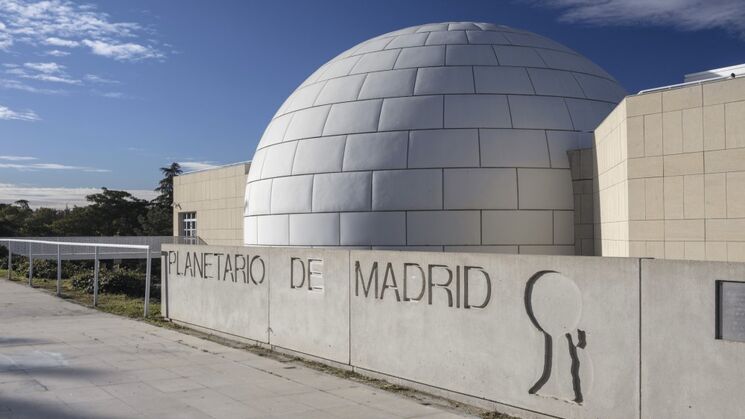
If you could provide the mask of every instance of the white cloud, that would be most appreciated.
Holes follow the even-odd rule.
[[[21,185],[0,183],[0,202],[7,203],[11,203],[23,199],[29,201],[30,206],[34,208],[42,207],[59,208],[61,209],[67,206],[85,206],[89,204],[84,196],[101,192],[101,188],[79,187],[81,188],[58,187],[44,187],[28,185]],[[151,200],[158,196],[156,192],[149,190],[141,190],[136,189],[126,191],[141,199]]]
[[[107,98],[114,99],[123,99],[127,97],[128,96],[121,92],[103,92],[99,94],[101,95],[100,96]]]
[[[24,67],[37,71],[42,73],[49,74],[61,73],[65,67],[61,65],[54,62],[38,63],[34,63],[28,62],[24,64]]]
[[[15,161],[24,161],[37,160],[37,157],[23,156],[4,155],[0,155],[0,160]]]
[[[27,75],[27,73],[24,69],[16,67],[10,67],[5,73],[17,76],[22,76],[20,77]]]
[[[215,162],[207,161],[186,161],[182,162],[177,162],[185,172],[204,170],[215,168],[220,166],[219,164],[215,164]]]
[[[7,50],[13,45],[13,41],[11,36],[9,34],[2,32],[0,32],[0,50]]]
[[[0,50],[6,50],[10,48],[13,44],[13,40],[11,35],[6,32],[6,27],[4,23],[0,20]]]
[[[54,37],[48,37],[44,42],[45,44],[53,46],[66,47],[71,48],[79,46],[79,42],[71,40]]]
[[[79,85],[83,83],[79,80],[70,78],[64,76],[60,76],[45,74],[39,74],[35,75],[25,75],[21,77],[30,79],[48,82],[61,83],[75,85]]]
[[[115,80],[108,79],[92,74],[86,74],[84,77],[85,80],[93,83],[102,84],[119,84],[119,81]]]
[[[74,3],[66,0],[51,0],[37,1],[15,0],[1,0],[0,9],[5,21],[6,31],[12,33],[38,37],[42,40],[53,38],[59,38],[69,40],[78,37],[82,34],[98,37],[113,36],[133,36],[143,28],[139,24],[130,22],[111,23],[108,14],[97,11],[94,6]]]
[[[81,85],[83,81],[72,78],[64,71],[65,66],[52,62],[47,63],[25,63],[23,68],[18,66],[9,68],[6,73],[22,78],[47,82],[70,84],[71,85]],[[25,69],[30,69],[37,72],[35,73],[30,73]]]
[[[21,47],[29,47],[37,56],[54,57],[65,57],[71,55],[90,54],[119,61],[140,61],[153,59],[162,60],[166,57],[168,48],[157,39],[157,35],[152,28],[137,22],[116,21],[112,16],[90,3],[67,0],[0,0],[0,52],[5,51],[17,55]],[[30,62],[22,65],[6,63],[5,77],[0,79],[0,89],[9,89],[32,93],[47,94],[63,94],[76,90],[72,87],[88,84],[114,84],[119,82],[92,75],[81,77],[85,72],[71,70],[69,74],[63,65],[52,62]],[[124,93],[111,92],[104,94],[92,93],[96,95],[114,98],[128,97]],[[41,88],[41,83],[68,86],[65,90]]]
[[[0,163],[0,169],[12,169],[22,171],[56,170],[71,171],[80,171],[94,173],[100,173],[109,172],[111,170],[88,167],[67,165],[55,163],[31,163],[27,164],[15,163]]]
[[[0,49],[7,50],[17,43],[29,44],[33,46],[49,46],[65,48],[79,47],[85,41],[127,47],[136,46],[138,50],[127,54],[99,54],[100,48],[97,43],[95,48],[89,45],[93,53],[121,60],[133,59],[162,58],[163,54],[158,50],[157,41],[149,40],[152,35],[152,30],[136,22],[114,22],[110,15],[101,11],[94,5],[63,0],[0,0],[0,41]],[[148,46],[138,39],[148,38]]]
[[[24,91],[32,93],[47,94],[62,94],[66,93],[64,90],[37,88],[21,82],[17,80],[7,79],[0,79],[0,88],[15,90]]]
[[[32,169],[41,170],[72,170],[88,172],[101,173],[110,172],[110,170],[87,167],[65,165],[61,164],[53,163],[38,163],[36,164],[32,164]]]
[[[92,40],[86,39],[82,41],[84,45],[88,46],[93,54],[115,59],[121,61],[136,61],[151,58],[163,58],[162,54],[153,48],[134,43],[122,43],[118,44],[97,40]]]
[[[57,57],[62,57],[70,55],[70,52],[58,50],[49,50],[44,53],[44,55],[52,56]]]
[[[575,22],[606,26],[629,25],[667,26],[689,31],[712,29],[721,29],[745,38],[745,6],[741,0],[578,0],[526,0],[532,4],[550,7],[561,10],[561,21]]]
[[[36,121],[40,120],[39,116],[35,112],[31,110],[21,111],[16,111],[9,108],[5,106],[0,105],[0,120],[9,120],[32,121]]]

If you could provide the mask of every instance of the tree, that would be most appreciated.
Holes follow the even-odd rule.
[[[180,166],[177,162],[173,162],[169,166],[159,168],[164,177],[160,180],[159,185],[154,191],[161,193],[153,200],[159,205],[168,207],[172,207],[173,201],[173,181],[174,177],[182,173],[182,170]]]
[[[19,207],[25,210],[29,210],[30,209],[29,202],[28,200],[22,199],[21,200],[17,200],[14,204]]]
[[[140,223],[140,227],[137,235],[160,236],[171,236],[173,231],[172,221],[173,219],[172,208],[159,205],[153,205],[151,204],[146,214],[140,216],[138,220]]]
[[[167,235],[169,236],[173,234],[173,226],[172,222],[173,216],[173,181],[174,177],[182,173],[182,169],[178,163],[174,162],[166,167],[161,167],[160,170],[164,177],[159,181],[159,186],[154,190],[160,193],[150,204],[147,214],[139,218],[141,226],[140,234],[145,235]]]
[[[21,234],[21,230],[27,219],[33,212],[28,205],[28,200],[19,204],[0,204],[0,236],[9,237],[18,236]]]
[[[100,192],[86,196],[89,206],[68,208],[62,210],[47,208],[31,209],[27,200],[20,200],[12,204],[0,204],[0,237],[27,236],[121,236],[144,235],[172,235],[173,178],[182,172],[177,162],[160,169],[164,176],[155,190],[159,192],[158,196],[150,202],[136,197],[125,191],[111,190],[104,187]]]
[[[65,210],[63,217],[56,221],[51,226],[56,235],[63,236],[93,236],[98,234],[98,222],[92,220],[93,212],[89,207],[76,207]]]
[[[149,203],[145,200],[137,198],[125,191],[110,190],[103,187],[101,193],[86,196],[86,200],[92,203],[87,207],[91,214],[91,218],[97,225],[97,235],[110,236],[115,236],[136,235],[140,227],[140,223],[139,219],[147,213]]]
[[[65,217],[65,211],[49,208],[38,208],[27,216],[19,232],[21,236],[54,236],[59,234],[54,227],[54,223]]]

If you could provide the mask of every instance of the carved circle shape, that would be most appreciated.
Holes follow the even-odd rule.
[[[557,272],[547,272],[536,278],[532,285],[529,296],[530,308],[531,313],[540,328],[549,335],[557,338],[565,334],[570,333],[577,329],[582,313],[582,297],[579,289],[573,280]]]

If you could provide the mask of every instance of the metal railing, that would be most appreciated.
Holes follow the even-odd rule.
[[[146,245],[150,247],[151,256],[159,257],[161,244],[205,244],[199,237],[164,236],[72,236],[68,237],[62,236],[60,237],[0,237],[0,244],[9,240],[17,240],[13,245],[13,252],[25,255],[28,251],[28,241],[47,242],[53,242],[52,245],[36,244],[33,249],[35,258],[57,260],[57,243],[71,242],[80,244],[74,247],[62,245],[60,257],[64,260],[89,260],[93,258],[96,244],[136,245]],[[99,259],[143,259],[143,252],[139,250],[133,251],[125,247],[111,248],[99,247]]]
[[[149,306],[151,279],[152,254],[160,255],[160,243],[156,246],[152,244],[121,244],[65,241],[57,240],[42,240],[25,238],[21,239],[11,238],[0,238],[0,243],[6,242],[8,250],[8,279],[11,279],[12,271],[12,253],[27,256],[29,260],[28,285],[33,286],[33,258],[52,259],[57,259],[57,273],[56,292],[57,296],[61,296],[61,260],[75,260],[94,259],[93,306],[97,306],[98,298],[100,259],[146,259],[145,289],[144,304],[144,318],[149,315]],[[148,239],[143,236],[139,239]],[[102,240],[108,239],[102,236]]]

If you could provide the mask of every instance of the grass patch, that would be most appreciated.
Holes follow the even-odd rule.
[[[140,298],[131,297],[123,294],[110,294],[98,293],[98,303],[96,309],[105,312],[135,319],[143,319],[144,307],[144,295]],[[93,309],[93,295],[73,287],[71,279],[62,279],[60,284],[61,298]],[[160,303],[158,299],[150,298],[149,313],[145,321],[158,325],[171,324],[161,318]],[[38,278],[33,278],[32,283],[33,287],[55,295],[57,291],[57,284],[56,279]],[[15,274],[9,280],[19,283],[28,283],[28,277]],[[0,269],[0,278],[8,279],[8,272],[4,269]]]

